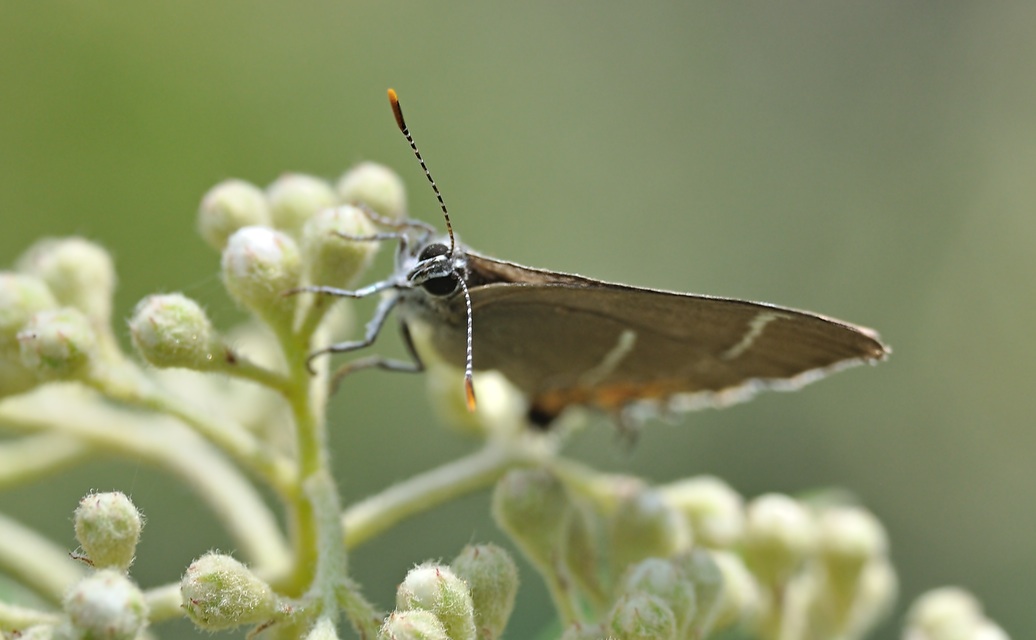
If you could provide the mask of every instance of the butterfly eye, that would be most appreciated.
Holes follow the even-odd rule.
[[[425,291],[434,296],[440,297],[449,295],[455,292],[458,288],[459,284],[459,280],[456,274],[449,275],[430,279],[424,282],[420,285]]]
[[[449,254],[449,248],[447,245],[440,243],[432,243],[423,248],[418,257],[418,261],[422,262],[438,256]]]

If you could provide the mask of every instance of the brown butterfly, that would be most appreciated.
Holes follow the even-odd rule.
[[[390,278],[355,291],[311,286],[298,290],[357,298],[388,290],[361,341],[334,344],[310,355],[351,351],[372,345],[391,311],[398,305],[404,334],[413,362],[367,356],[344,366],[340,374],[369,367],[418,372],[424,368],[410,338],[411,328],[420,324],[439,357],[464,369],[468,407],[474,409],[473,369],[497,370],[526,395],[530,423],[545,428],[570,405],[587,406],[618,415],[646,404],[679,411],[743,401],[763,389],[791,390],[850,365],[878,362],[891,353],[874,331],[810,312],[742,300],[646,289],[529,267],[481,255],[457,243],[444,202],[405,123],[395,91],[388,90],[397,124],[409,143],[434,190],[446,220],[447,235],[436,236],[434,228],[420,221],[373,218],[392,230],[364,240],[398,240],[396,271]]]

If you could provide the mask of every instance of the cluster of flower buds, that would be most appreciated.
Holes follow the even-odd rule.
[[[710,477],[693,478],[654,488],[635,478],[602,475],[565,464],[554,469],[513,470],[498,483],[493,502],[495,518],[547,580],[560,612],[571,611],[573,621],[564,634],[570,640],[601,637],[673,639],[709,637],[710,633],[737,626],[760,637],[779,637],[800,640],[864,637],[887,612],[895,597],[896,582],[883,529],[872,515],[859,507],[821,505],[770,493],[747,502],[725,483]],[[589,606],[601,614],[588,620],[582,613]]]

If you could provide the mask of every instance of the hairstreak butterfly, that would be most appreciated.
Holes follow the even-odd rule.
[[[331,345],[310,355],[347,352],[372,345],[392,310],[398,306],[405,340],[414,360],[404,361],[372,356],[347,363],[339,373],[370,367],[404,371],[422,371],[423,365],[409,334],[419,324],[440,357],[464,369],[467,404],[472,410],[476,404],[471,372],[476,368],[499,371],[527,396],[529,421],[544,428],[569,406],[586,406],[619,415],[646,402],[676,411],[743,401],[763,389],[791,390],[848,366],[881,361],[890,351],[872,330],[810,312],[742,300],[640,288],[520,265],[480,255],[456,241],[445,203],[405,123],[395,91],[388,92],[396,122],[421,165],[442,209],[447,233],[439,236],[429,224],[413,220],[395,221],[372,214],[372,218],[390,231],[357,240],[397,240],[396,272],[387,279],[353,291],[324,287],[304,287],[300,291],[358,298],[386,291],[361,340]]]

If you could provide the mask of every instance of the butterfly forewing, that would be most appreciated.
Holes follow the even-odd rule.
[[[529,397],[531,406],[549,418],[574,403],[615,411],[637,400],[660,400],[693,395],[721,403],[745,398],[757,389],[776,386],[790,389],[833,369],[883,358],[887,351],[872,331],[815,314],[745,301],[643,289],[535,269],[474,254],[467,255],[472,309],[474,367],[498,370]],[[452,363],[463,365],[465,336],[463,300],[458,297],[451,301],[451,321],[436,323],[431,337],[437,350]]]

